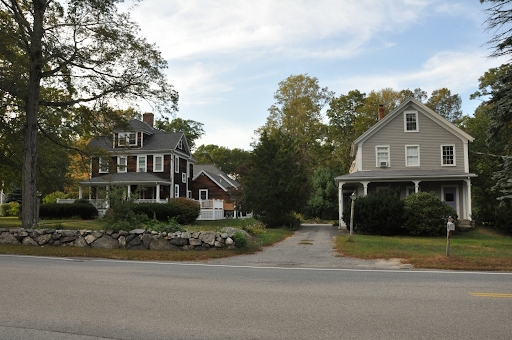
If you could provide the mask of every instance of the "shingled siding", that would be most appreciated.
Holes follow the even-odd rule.
[[[411,105],[406,108],[383,128],[382,128],[364,142],[362,149],[362,170],[386,170],[437,169],[444,168],[448,170],[464,171],[464,146],[462,141],[450,132]],[[406,167],[405,145],[419,145],[420,155],[420,167]],[[413,110],[418,111],[418,122],[419,132],[404,132],[404,124],[403,111],[408,111]],[[380,168],[376,166],[376,146],[390,146],[390,168]],[[441,145],[455,145],[455,166],[441,166]]]
[[[209,198],[210,199],[229,200],[229,195],[225,191],[220,188],[207,176],[203,174],[195,179],[194,184],[194,189],[192,195],[195,200],[199,200],[199,189],[207,189]]]

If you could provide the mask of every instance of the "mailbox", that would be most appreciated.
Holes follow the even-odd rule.
[[[455,229],[455,224],[452,222],[448,222],[447,225],[447,230],[450,231],[454,231]]]

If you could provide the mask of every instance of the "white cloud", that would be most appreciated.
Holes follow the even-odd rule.
[[[232,122],[227,122],[221,125],[210,126],[210,130],[208,130],[206,135],[196,141],[196,145],[208,145],[210,144],[227,147],[231,149],[236,148],[240,148],[245,150],[249,150],[254,137],[254,132],[257,127],[249,126],[245,124],[239,124]]]
[[[180,96],[180,107],[200,106],[209,105],[223,100],[222,95],[232,90],[231,86],[220,81],[218,76],[227,70],[230,66],[206,65],[203,63],[198,62],[182,67],[171,68],[168,74],[169,80],[178,91]]]
[[[342,92],[354,89],[365,91],[377,90],[388,87],[398,90],[409,88],[413,89],[419,87],[428,92],[442,87],[446,87],[456,93],[461,93],[478,86],[478,78],[491,67],[495,67],[501,64],[504,60],[491,60],[482,55],[480,51],[444,51],[436,54],[423,63],[419,69],[406,71],[402,70],[387,72],[386,74],[357,76],[341,79],[336,82],[336,88],[342,88]]]
[[[276,51],[280,53],[287,51],[295,57],[297,49],[315,50],[315,41],[334,38],[337,44],[327,55],[340,56],[339,51],[361,46],[383,30],[404,29],[407,24],[416,21],[430,1],[390,0],[385,1],[357,0],[331,0],[301,1],[299,6],[295,0],[270,0],[252,1],[230,0],[205,1],[193,0],[146,0],[133,12],[133,16],[141,26],[148,39],[157,43],[166,59],[179,59],[210,55],[227,55],[252,50]]]

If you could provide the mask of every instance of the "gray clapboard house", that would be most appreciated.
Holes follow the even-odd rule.
[[[419,191],[432,192],[456,210],[460,220],[467,223],[471,220],[471,178],[477,176],[469,172],[468,143],[475,139],[417,100],[410,98],[386,115],[383,107],[379,107],[379,121],[354,141],[351,146],[351,156],[355,158],[349,173],[335,178],[339,192],[340,225],[345,225],[341,217],[344,206],[350,202],[350,197],[353,192],[358,196],[365,195],[381,190],[387,190],[391,187],[399,190],[402,198]]]

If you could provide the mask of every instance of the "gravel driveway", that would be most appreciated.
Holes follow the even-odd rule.
[[[316,268],[337,268],[378,269],[395,269],[410,268],[410,265],[402,265],[398,259],[386,260],[364,260],[345,257],[335,252],[334,248],[335,237],[347,231],[339,231],[338,228],[331,225],[321,224],[303,224],[297,232],[292,236],[283,241],[278,243],[271,247],[267,247],[262,251],[254,254],[237,256],[209,261],[207,263],[238,266],[277,267]]]

